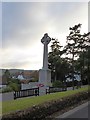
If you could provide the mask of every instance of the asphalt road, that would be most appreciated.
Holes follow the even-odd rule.
[[[89,108],[90,102],[86,102],[88,103],[85,103],[67,112],[61,115],[56,117],[57,118],[89,118],[90,120],[89,115]]]

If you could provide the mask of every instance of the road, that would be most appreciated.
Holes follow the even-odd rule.
[[[88,115],[89,111],[88,110],[90,103],[86,102],[88,103],[85,103],[67,112],[61,115],[56,117],[57,118],[88,118],[89,113]],[[90,119],[90,118],[89,117],[89,119]]]

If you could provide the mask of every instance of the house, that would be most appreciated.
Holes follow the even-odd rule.
[[[78,74],[74,74],[74,80],[80,81],[81,80],[81,76]],[[69,74],[69,75],[64,77],[66,77],[66,82],[68,82],[72,81],[72,77],[71,76],[73,75]]]
[[[20,83],[23,84],[28,84],[30,81],[30,79],[24,78],[26,77],[22,74],[24,73],[20,73],[17,77],[18,80],[20,80]]]

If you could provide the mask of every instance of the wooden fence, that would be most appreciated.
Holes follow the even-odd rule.
[[[14,91],[14,99],[23,97],[34,96],[39,96],[39,87],[37,88],[27,89],[18,91]]]
[[[66,91],[67,90],[66,87],[57,88],[51,87],[48,88],[50,89],[46,89],[46,94],[50,93],[49,94],[51,93],[58,92]]]

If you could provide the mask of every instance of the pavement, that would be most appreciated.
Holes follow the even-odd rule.
[[[90,119],[89,114],[90,101],[88,102],[87,102],[69,111],[63,114],[56,117],[57,118],[89,118],[88,120],[90,120]]]

